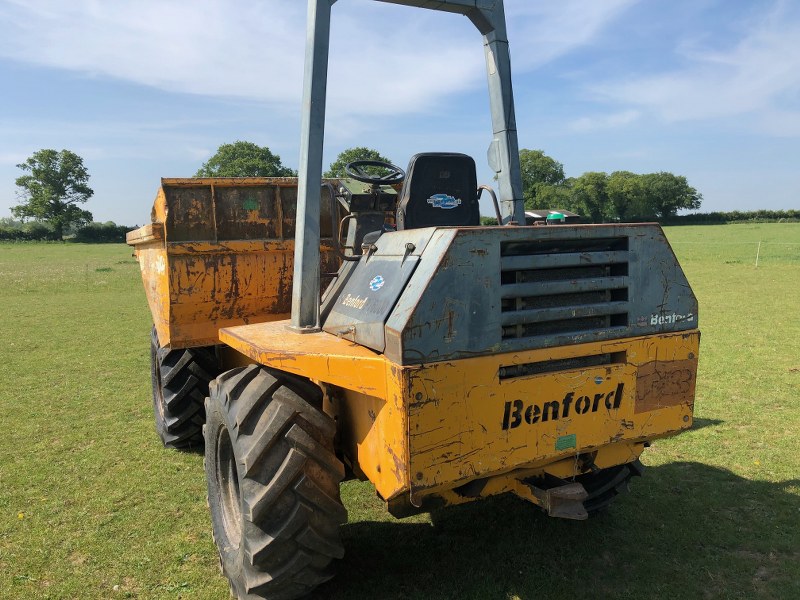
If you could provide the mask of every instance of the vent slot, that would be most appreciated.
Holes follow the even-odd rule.
[[[516,340],[557,335],[588,335],[628,327],[629,297],[629,241],[627,237],[508,242],[501,245],[501,324],[503,340]]]
[[[575,357],[505,366],[501,366],[499,370],[499,380],[504,380],[519,377],[543,374],[563,371],[584,369],[594,367],[626,363],[626,352],[621,352]]]

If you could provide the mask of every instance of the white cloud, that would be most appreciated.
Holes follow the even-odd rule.
[[[139,0],[135,2],[110,2],[98,0],[0,0],[0,19],[6,24],[0,42],[0,58],[109,77],[177,92],[247,99],[296,106],[301,94],[305,36],[305,3],[298,0],[258,1],[250,0]],[[364,1],[334,4],[328,110],[339,115],[384,115],[407,113],[444,105],[447,97],[484,85],[483,53],[478,35],[467,19],[448,14]],[[516,73],[542,64],[588,42],[615,17],[636,0],[611,0],[601,3],[590,0],[567,0],[558,3],[509,0],[506,5]]]
[[[701,48],[694,44],[679,44],[678,49],[686,65],[683,69],[598,85],[593,90],[596,95],[619,104],[638,107],[667,121],[714,119],[747,115],[755,117],[754,122],[774,128],[776,112],[780,112],[788,122],[793,123],[796,132],[798,118],[797,101],[800,90],[800,18],[791,12],[787,4],[779,2],[760,21],[747,24],[745,31],[733,45],[725,49]]]
[[[592,41],[601,31],[639,0],[605,0],[601,2],[586,0],[563,0],[555,2],[523,0],[517,1],[510,0],[506,4],[506,9],[509,34],[515,67],[529,68],[544,64]]]
[[[620,112],[592,117],[584,117],[577,119],[569,124],[570,130],[580,133],[584,133],[607,129],[611,129],[624,126],[632,123],[639,118],[641,113],[636,110],[626,110]]]
[[[0,152],[0,165],[17,165],[38,149],[43,148],[59,149],[67,147],[87,160],[97,160],[172,159],[181,158],[194,161],[203,161],[214,153],[208,146],[207,122],[201,121],[158,121],[136,122],[120,120],[76,120],[70,121],[39,119],[34,120],[0,119],[0,140],[15,151]]]
[[[197,2],[145,0],[134,2],[105,2],[86,0],[65,3],[58,0],[9,0],[1,10],[7,33],[0,42],[0,54],[6,57],[52,67],[99,74],[174,91],[215,95],[286,100],[292,99],[301,79],[303,41],[296,34],[305,16],[298,3],[282,1],[280,10],[257,3],[239,2],[234,7],[220,0],[202,0]]]

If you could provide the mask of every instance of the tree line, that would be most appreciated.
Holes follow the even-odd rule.
[[[617,171],[610,174],[602,172],[588,172],[576,178],[566,178],[563,165],[540,150],[522,149],[520,153],[525,209],[554,208],[572,211],[595,223],[614,221],[666,220],[675,216],[679,210],[696,210],[701,206],[702,195],[688,183],[686,177],[664,172],[639,175],[628,171]],[[297,176],[296,171],[283,166],[279,157],[266,148],[249,142],[238,141],[231,144],[223,144],[218,150],[196,173],[197,177],[256,176],[266,177]],[[376,150],[364,146],[343,150],[325,173],[325,177],[345,177],[344,167],[347,163],[357,160],[376,160],[392,162]]]
[[[295,170],[284,166],[279,156],[271,152],[268,147],[262,147],[248,141],[237,141],[233,143],[222,144],[211,158],[203,164],[195,174],[195,177],[295,177],[299,174]],[[347,149],[340,153],[323,174],[325,178],[345,177],[345,165],[356,160],[373,160],[385,162],[392,162],[376,150],[365,147],[356,147]]]
[[[64,229],[62,234],[64,237],[59,238],[52,226],[44,222],[38,221],[22,221],[11,218],[0,218],[0,241],[61,241],[66,237],[71,241],[83,243],[117,243],[124,242],[126,233],[136,227],[119,225],[112,221],[102,222],[92,222],[78,226],[71,226]]]
[[[566,177],[563,165],[540,150],[521,149],[520,159],[525,209],[560,209],[574,212],[591,222],[658,220],[664,223],[718,223],[745,220],[798,220],[798,211],[763,211],[677,215],[680,210],[698,210],[703,196],[682,176],[666,172],[638,174],[627,171],[603,172],[587,172],[578,177]],[[132,229],[112,222],[95,223],[90,212],[81,208],[94,194],[88,183],[90,177],[81,157],[68,150],[42,149],[17,166],[24,172],[16,181],[21,202],[10,210],[16,219],[0,218],[0,240],[63,240],[66,234],[77,242],[124,242],[126,232]],[[238,141],[222,145],[195,173],[195,177],[297,177],[297,171],[282,164],[280,156],[252,142]],[[345,165],[356,160],[374,160],[392,162],[378,151],[367,147],[353,147],[341,152],[323,175],[330,178],[346,176]]]
[[[95,194],[88,184],[90,176],[80,156],[69,150],[41,149],[17,166],[24,173],[15,180],[20,203],[11,208],[12,218],[0,218],[0,241],[63,241],[66,235],[73,241],[89,243],[124,242],[126,233],[133,228],[111,222],[94,223],[92,212],[80,208]],[[269,148],[245,141],[238,141],[228,144],[222,144],[214,155],[195,172],[195,177],[297,177],[297,171],[283,165],[279,155],[272,153]],[[376,151],[365,147],[357,147],[343,151],[325,172],[324,177],[341,177],[345,175],[344,166],[350,162],[363,159],[391,162]]]
[[[522,149],[520,153],[520,158],[525,204],[526,209],[548,208],[569,210],[583,216],[594,223],[617,221],[666,220],[675,216],[679,210],[697,210],[701,207],[702,195],[688,183],[686,177],[666,172],[638,174],[629,171],[601,172],[587,172],[578,177],[566,177],[563,165],[540,150]]]

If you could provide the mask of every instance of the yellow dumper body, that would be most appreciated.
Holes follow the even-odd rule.
[[[529,483],[549,476],[562,480],[636,461],[648,442],[691,427],[699,342],[699,331],[693,329],[596,341],[578,333],[573,344],[502,351],[504,343],[471,356],[458,355],[446,360],[409,361],[326,331],[304,335],[290,334],[287,329],[291,295],[296,179],[163,179],[153,210],[153,223],[129,234],[127,242],[135,248],[160,345],[172,348],[216,346],[221,371],[253,362],[312,380],[324,390],[324,411],[337,421],[336,451],[354,476],[371,481],[396,516],[511,491],[550,511],[554,502]],[[340,262],[330,237],[333,230],[328,209],[322,218],[322,273],[334,274]],[[611,230],[574,227],[602,240],[644,237],[635,226]],[[455,258],[445,257],[435,273],[453,271]],[[593,260],[590,252],[576,253],[576,264]],[[448,308],[430,327],[454,317]],[[546,228],[493,228],[538,233]],[[597,278],[571,284],[597,287]],[[633,294],[637,282],[629,282],[625,294]],[[507,287],[537,285],[511,282]]]
[[[140,266],[147,298],[161,345],[176,349],[219,344],[218,330],[223,327],[288,318],[291,308],[291,284],[294,254],[294,233],[296,221],[297,180],[293,178],[205,178],[166,179],[162,180],[151,214],[151,223],[128,234],[127,243],[133,246]],[[330,243],[331,223],[327,202],[322,212],[321,273],[330,275],[336,272],[339,262]]]
[[[257,363],[311,378],[326,388],[326,411],[338,420],[340,448],[356,474],[371,481],[397,517],[511,491],[539,505],[543,504],[521,480],[548,474],[565,480],[581,474],[586,466],[576,456],[590,456],[594,467],[604,469],[636,461],[647,443],[691,427],[699,340],[697,331],[513,353],[403,367],[372,351],[324,332],[300,336],[286,336],[287,321],[222,329],[221,342]],[[501,367],[516,364],[546,364],[578,357],[610,354],[619,357],[620,362],[596,367],[501,380]],[[459,489],[478,480],[477,491]]]

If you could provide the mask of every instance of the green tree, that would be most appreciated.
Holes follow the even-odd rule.
[[[46,223],[52,228],[54,238],[61,240],[66,228],[70,226],[80,226],[92,221],[92,214],[76,205],[84,203],[93,195],[93,191],[87,184],[90,177],[81,157],[68,150],[57,151],[50,149],[43,149],[36,152],[23,163],[16,166],[27,173],[17,178],[15,182],[20,189],[19,196],[23,203],[10,208],[13,215],[24,220],[30,218]]]
[[[371,160],[392,163],[392,161],[379,153],[377,150],[365,147],[353,147],[345,150],[340,153],[334,162],[330,164],[328,171],[324,172],[324,177],[329,178],[346,177],[345,167],[348,163],[360,160]],[[370,168],[364,169],[369,173],[375,171],[375,174],[379,174],[378,170]]]
[[[644,188],[642,176],[628,171],[614,171],[608,178],[606,187],[609,203],[610,216],[621,221],[634,217],[648,217],[653,216],[645,200]]]
[[[87,243],[124,243],[126,240],[126,233],[135,228],[122,225],[118,225],[112,221],[108,221],[104,223],[93,222],[77,230],[73,241]]]
[[[648,209],[656,216],[663,219],[675,216],[678,210],[684,209],[693,210],[701,207],[702,195],[694,188],[688,184],[686,177],[678,176],[668,172],[658,172],[642,176],[643,193]]]
[[[526,200],[526,209],[533,208],[564,209],[576,212],[580,212],[580,207],[576,206],[572,194],[572,184],[574,180],[568,177],[563,183],[558,185],[538,184],[535,198],[536,206],[529,206]]]
[[[237,141],[231,144],[221,144],[217,151],[196,173],[194,177],[287,177],[298,176],[296,171],[282,165],[280,157],[270,151],[268,147],[262,147],[248,141]]]
[[[519,153],[522,180],[523,184],[523,195],[526,208],[545,208],[549,207],[545,197],[549,198],[558,193],[550,188],[558,188],[564,185],[565,179],[563,164],[548,156],[541,150],[522,149]]]
[[[587,217],[594,223],[601,223],[609,213],[609,203],[607,189],[608,174],[601,172],[588,172],[575,179],[572,188],[572,197],[574,205],[579,213]]]

